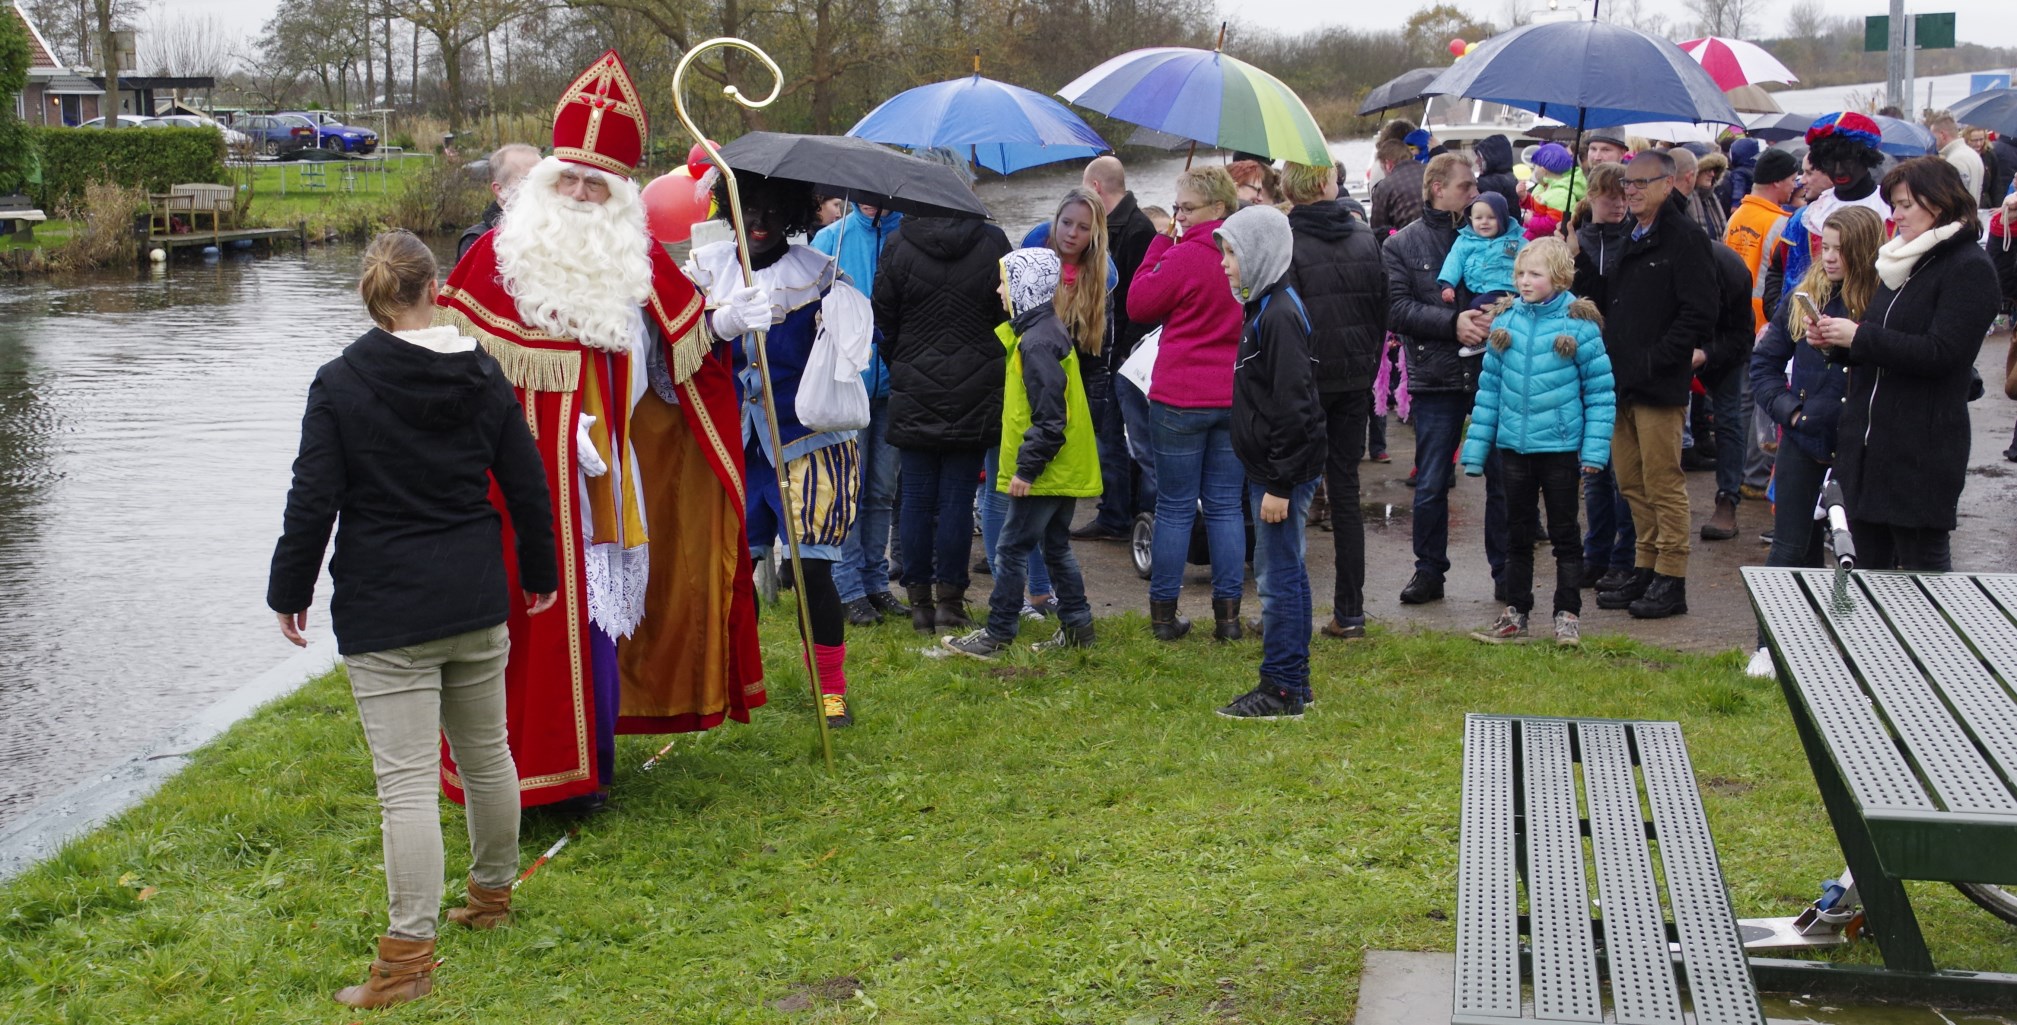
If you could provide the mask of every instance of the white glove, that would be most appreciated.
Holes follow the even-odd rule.
[[[584,414],[579,417],[576,434],[577,460],[584,474],[589,478],[599,477],[607,473],[609,469],[595,448],[590,431],[591,426],[597,421],[597,417]]]
[[[711,327],[717,337],[725,340],[736,338],[756,328],[767,327],[782,320],[781,313],[773,310],[768,292],[760,286],[750,285],[731,290],[712,314]]]

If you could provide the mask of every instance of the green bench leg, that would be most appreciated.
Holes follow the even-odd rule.
[[[1920,927],[1901,881],[1885,874],[1868,829],[1856,809],[1855,803],[1793,684],[1782,676],[1780,682],[1792,717],[1847,864],[1852,873],[1866,913],[1866,930],[1875,938],[1888,968],[1895,971],[1930,972],[1935,970]]]

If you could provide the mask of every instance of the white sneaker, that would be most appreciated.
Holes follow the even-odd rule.
[[[1745,668],[1746,677],[1762,679],[1770,679],[1776,677],[1776,667],[1770,652],[1768,648],[1761,647],[1756,650]]]

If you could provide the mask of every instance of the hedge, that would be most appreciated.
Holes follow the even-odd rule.
[[[165,192],[174,184],[222,182],[224,175],[225,144],[221,133],[211,128],[121,128],[109,130],[38,126],[32,130],[40,155],[42,181],[38,200],[46,209],[78,200],[88,182],[103,181],[156,193]]]

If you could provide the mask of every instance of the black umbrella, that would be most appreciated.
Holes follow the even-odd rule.
[[[1960,124],[1992,130],[2002,135],[2017,135],[2017,89],[2004,88],[1978,92],[1951,106],[1949,112]]]
[[[1426,98],[1422,90],[1442,72],[1442,68],[1424,67],[1410,70],[1371,90],[1357,112],[1361,116],[1368,116],[1390,109],[1412,105],[1421,102]]]
[[[988,212],[958,171],[949,166],[909,156],[868,140],[850,137],[751,132],[721,148],[721,155],[728,166],[738,171],[811,183],[822,192],[901,212],[931,216],[987,218]]]

